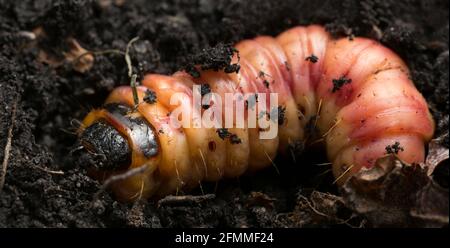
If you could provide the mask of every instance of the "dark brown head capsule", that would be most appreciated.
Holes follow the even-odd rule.
[[[150,159],[158,154],[160,147],[157,133],[151,124],[149,123],[140,115],[127,106],[120,104],[115,103],[106,105],[100,110],[90,112],[91,118],[86,118],[84,122],[85,127],[79,135],[80,142],[87,154],[95,164],[92,164],[97,168],[103,170],[115,170],[128,168],[133,162],[133,154],[137,154],[145,159]]]
[[[81,144],[84,148],[91,156],[96,158],[94,166],[100,169],[107,169],[112,170],[127,166],[131,163],[131,150],[126,138],[121,135],[114,127],[104,121],[99,121],[86,128],[80,137]]]

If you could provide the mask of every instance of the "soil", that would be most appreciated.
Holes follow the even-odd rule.
[[[335,36],[351,35],[369,37],[378,40],[401,55],[410,67],[414,81],[429,103],[437,124],[436,137],[444,137],[442,144],[448,148],[449,92],[448,74],[449,64],[448,40],[449,32],[448,0],[362,0],[327,1],[289,0],[278,1],[268,0],[247,1],[239,0],[171,0],[159,1],[104,0],[100,1],[78,0],[32,0],[16,1],[0,0],[0,162],[8,158],[6,180],[0,196],[0,227],[222,227],[294,227],[371,226],[370,222],[359,216],[345,222],[339,221],[354,216],[339,196],[328,167],[316,165],[326,162],[322,149],[309,149],[294,161],[279,157],[275,162],[279,171],[273,168],[237,179],[204,184],[202,188],[181,197],[168,197],[161,200],[125,204],[117,202],[108,191],[99,192],[100,184],[86,176],[86,171],[71,154],[77,139],[75,134],[76,124],[92,107],[98,107],[115,86],[128,84],[127,66],[122,56],[115,54],[98,54],[90,70],[81,73],[69,62],[56,67],[38,61],[41,50],[60,59],[68,49],[66,39],[73,36],[88,51],[123,50],[133,37],[139,37],[130,54],[139,78],[147,72],[171,73],[183,68],[190,68],[193,62],[212,68],[226,66],[230,45],[240,40],[262,34],[275,35],[295,25],[322,24]],[[47,35],[38,39],[30,32],[40,26]],[[442,173],[448,177],[448,164]],[[10,141],[11,149],[4,149]]]

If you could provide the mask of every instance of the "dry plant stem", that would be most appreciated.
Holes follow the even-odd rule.
[[[132,87],[133,94],[133,98],[135,107],[139,104],[139,100],[136,85],[137,75],[135,74],[133,74],[131,58],[129,54],[130,49],[133,43],[139,39],[139,37],[134,37],[136,38],[131,39],[127,45],[125,53],[125,59],[128,69],[128,75],[131,79],[130,84],[131,89]]]
[[[1,194],[5,181],[6,174],[9,158],[10,157],[11,145],[13,136],[13,132],[16,116],[16,112],[18,99],[14,103],[12,111],[11,124],[8,131],[8,136],[6,145],[4,151],[4,157],[2,165],[2,168],[0,176],[0,192]]]
[[[128,68],[128,76],[131,77],[132,75],[132,66],[131,59],[129,55],[129,51],[133,43],[139,39],[139,37],[134,37],[136,38],[131,39],[127,45],[125,53],[125,58]]]

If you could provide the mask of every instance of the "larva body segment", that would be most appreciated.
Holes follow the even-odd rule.
[[[178,72],[170,76],[154,74],[147,75],[138,89],[140,103],[133,112],[134,105],[131,87],[119,87],[112,92],[106,101],[106,107],[89,113],[79,131],[81,142],[88,151],[96,153],[106,149],[101,142],[92,142],[91,127],[99,123],[112,126],[128,142],[131,158],[128,165],[112,171],[93,169],[95,178],[104,179],[141,166],[146,166],[145,171],[113,183],[113,190],[119,199],[127,201],[141,197],[162,196],[194,187],[203,180],[216,181],[223,177],[237,177],[248,171],[255,171],[268,166],[278,153],[286,154],[291,144],[302,143],[308,138],[312,122],[323,138],[329,158],[333,165],[333,172],[339,184],[364,167],[369,168],[374,165],[376,160],[386,154],[386,147],[398,143],[402,144],[396,156],[408,163],[423,162],[425,155],[425,145],[434,133],[434,124],[425,100],[415,87],[409,76],[408,68],[397,55],[377,42],[363,38],[333,40],[321,26],[314,25],[306,27],[296,27],[288,30],[274,38],[263,36],[240,42],[236,46],[240,56],[233,56],[233,62],[240,64],[240,70],[234,74],[220,71],[204,71],[199,78],[194,78],[184,72]],[[225,99],[227,93],[253,94],[258,93],[278,93],[278,103],[283,111],[283,118],[278,121],[279,129],[278,136],[273,139],[259,139],[260,127],[238,126],[236,122],[228,130],[218,130],[214,127],[198,127],[194,125],[208,109],[208,105],[195,108],[193,85],[199,85]],[[179,110],[188,116],[189,127],[175,127],[169,124],[171,118],[176,118]],[[146,100],[149,91],[157,96],[156,102]],[[169,101],[174,94],[184,94],[176,103]],[[243,116],[246,120],[251,117],[248,106]],[[123,144],[121,137],[117,137],[114,144]],[[102,137],[110,137],[112,131],[105,131]],[[236,99],[233,106],[246,99]],[[105,142],[111,148],[111,142],[109,138]],[[117,111],[122,108],[129,111]]]

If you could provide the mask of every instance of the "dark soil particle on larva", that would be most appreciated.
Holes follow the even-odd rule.
[[[152,104],[156,102],[157,100],[157,96],[155,92],[149,89],[147,89],[145,93],[145,95],[143,99],[146,103]]]
[[[318,61],[318,57],[313,54],[311,55],[305,58],[307,59],[304,60],[309,61],[312,63],[317,63]]]
[[[334,93],[340,89],[346,84],[348,84],[352,82],[353,81],[349,78],[347,78],[344,76],[341,77],[337,79],[332,79],[333,87],[331,91]]]
[[[230,44],[260,34],[275,35],[295,25],[322,24],[336,37],[356,35],[376,39],[395,51],[406,61],[411,70],[412,78],[429,103],[437,124],[436,136],[444,136],[440,143],[448,148],[448,112],[449,108],[448,79],[449,56],[448,47],[449,21],[447,0],[349,0],[337,1],[281,0],[232,1],[222,0],[167,0],[163,1],[129,0],[96,1],[92,0],[32,0],[16,1],[0,0],[0,163],[8,159],[5,184],[0,194],[0,227],[175,227],[184,226],[207,227],[318,227],[371,225],[370,221],[353,216],[339,195],[322,150],[299,146],[302,156],[276,158],[273,167],[261,172],[215,183],[207,183],[182,197],[171,197],[160,200],[127,204],[117,202],[109,191],[99,191],[100,184],[87,176],[86,164],[90,162],[70,155],[76,150],[76,131],[79,122],[92,108],[100,106],[113,87],[129,84],[128,69],[123,56],[116,51],[125,51],[128,42],[135,37],[139,37],[130,50],[133,68],[140,81],[147,72],[168,74],[184,68],[196,76],[203,69],[238,71],[240,66],[230,64],[232,55],[236,53]],[[73,38],[86,50],[96,52],[92,68],[82,73],[66,62],[57,66],[40,62],[44,53],[63,60],[71,47],[67,45],[67,38]],[[9,156],[5,156],[5,145],[11,141]],[[214,150],[216,144],[209,144],[209,149]],[[12,126],[12,137],[7,133]]]
[[[394,144],[386,146],[385,149],[387,154],[397,154],[401,151],[405,151],[404,150],[403,146],[402,148],[400,142],[395,142]]]

